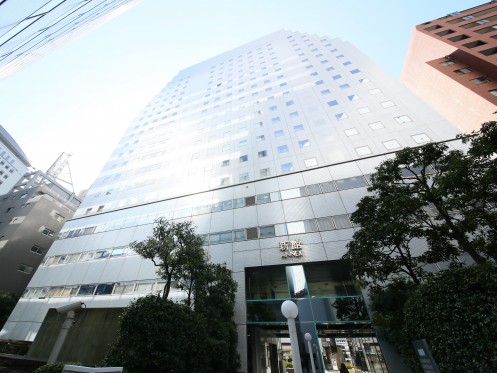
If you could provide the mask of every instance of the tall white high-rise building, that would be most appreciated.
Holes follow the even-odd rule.
[[[366,192],[369,176],[379,163],[401,148],[454,138],[458,131],[350,44],[341,40],[289,31],[279,31],[181,71],[150,103],[128,128],[72,220],[65,224],[59,240],[54,243],[0,335],[2,339],[34,340],[30,356],[47,357],[52,345],[50,322],[57,320],[53,307],[82,300],[95,318],[86,318],[74,328],[93,328],[99,342],[85,339],[79,333],[78,346],[94,344],[95,348],[63,349],[60,358],[85,362],[97,362],[103,352],[96,348],[114,338],[108,315],[137,297],[163,288],[163,280],[157,279],[153,264],[127,249],[130,242],[144,240],[152,231],[154,218],[192,220],[205,239],[205,246],[212,262],[227,264],[239,285],[235,320],[238,327],[239,347],[243,372],[277,372],[290,355],[285,321],[279,309],[284,299],[294,299],[299,306],[298,331],[311,333],[317,349],[316,364],[331,371],[345,361],[363,370],[378,372],[387,370],[365,308],[361,290],[355,285],[347,267],[340,260],[355,229],[348,218]],[[181,291],[176,288],[171,297],[181,299]],[[303,357],[304,365],[310,367],[308,358]],[[308,348],[302,339],[301,350]]]

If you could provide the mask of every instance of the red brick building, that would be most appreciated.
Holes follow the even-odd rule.
[[[467,132],[478,129],[483,122],[497,119],[497,48],[497,1],[493,1],[462,11],[452,13],[440,18],[418,25],[413,31],[401,79],[408,87],[462,131]]]

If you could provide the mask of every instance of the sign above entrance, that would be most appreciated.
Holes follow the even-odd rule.
[[[280,250],[282,253],[282,258],[295,257],[302,257],[303,255],[303,244],[301,240],[294,240],[290,241],[287,241],[279,242],[279,246]]]

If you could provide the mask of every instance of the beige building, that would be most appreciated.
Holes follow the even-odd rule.
[[[401,79],[408,87],[463,132],[477,130],[484,121],[497,120],[495,112],[497,108],[497,2],[492,1],[482,5],[458,12],[418,25],[413,31]]]

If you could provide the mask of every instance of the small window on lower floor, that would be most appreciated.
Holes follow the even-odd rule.
[[[44,249],[36,245],[35,245],[31,247],[31,251],[37,254],[42,255],[44,253]]]
[[[41,233],[49,237],[54,237],[55,233],[54,231],[47,228],[44,228],[42,232]]]
[[[274,225],[269,225],[271,226],[264,226],[259,228],[259,234],[260,238],[274,237],[275,235],[275,229]]]
[[[260,169],[260,175],[261,177],[265,177],[270,176],[270,169],[268,168],[263,168],[265,169]]]
[[[489,93],[494,96],[497,96],[497,89],[491,89],[490,91],[489,89]]]
[[[249,173],[247,172],[243,172],[245,173],[240,173],[239,176],[239,181],[241,182],[250,180],[249,179]]]
[[[410,117],[406,115],[403,115],[401,116],[393,118],[400,124],[405,123],[412,122],[411,118]]]
[[[294,167],[293,169],[293,164],[291,163],[284,163],[286,164],[282,164],[281,167],[282,172],[289,172],[293,171]]]
[[[18,271],[22,272],[26,274],[31,274],[33,270],[33,268],[34,267],[30,266],[24,264],[22,264],[18,267]]]
[[[477,78],[471,80],[469,80],[473,83],[478,85],[481,84],[490,82],[491,80],[485,77],[479,77]]]
[[[306,167],[313,167],[318,165],[317,159],[315,158],[308,158],[310,159],[305,159],[304,162]]]

